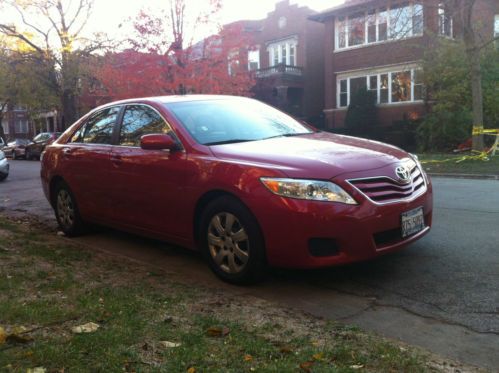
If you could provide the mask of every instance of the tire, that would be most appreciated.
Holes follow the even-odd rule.
[[[26,150],[25,155],[25,159],[27,160],[31,160],[35,158],[32,155],[30,150]]]
[[[85,231],[85,226],[81,218],[75,198],[68,185],[64,182],[60,182],[55,188],[54,201],[54,209],[59,228],[63,231],[66,236],[73,237],[80,235]]]
[[[13,149],[12,154],[12,160],[17,160],[17,156],[15,151]]]
[[[256,283],[263,279],[267,268],[264,240],[258,224],[255,218],[248,208],[235,198],[230,196],[223,196],[209,203],[202,213],[199,234],[202,254],[208,262],[211,269],[218,277],[227,282],[240,285]]]
[[[5,180],[8,176],[8,174],[2,174],[4,173],[0,174],[0,182]]]

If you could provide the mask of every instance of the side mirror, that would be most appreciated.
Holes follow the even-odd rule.
[[[168,150],[173,151],[178,148],[177,144],[170,135],[163,134],[148,134],[150,135],[145,135],[141,137],[140,144],[141,148],[147,150]]]

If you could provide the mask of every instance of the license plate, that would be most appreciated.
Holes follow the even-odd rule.
[[[424,208],[421,207],[405,212],[401,214],[401,228],[402,238],[404,238],[414,234],[424,229],[425,225],[424,222],[423,209]]]

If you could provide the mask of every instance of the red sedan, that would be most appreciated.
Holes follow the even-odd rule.
[[[308,268],[328,266],[369,259],[401,248],[428,233],[432,222],[432,185],[416,157],[398,148],[377,142],[318,131],[273,108],[252,99],[221,96],[171,96],[116,102],[97,108],[79,120],[43,152],[41,174],[44,191],[54,210],[61,229],[69,236],[81,233],[86,223],[96,223],[164,240],[202,252],[215,273],[224,280],[235,283],[245,283],[258,280],[269,266]]]

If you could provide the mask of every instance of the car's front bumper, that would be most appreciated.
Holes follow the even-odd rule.
[[[9,173],[9,163],[8,163],[6,158],[0,160],[0,175],[8,175]]]
[[[265,241],[269,265],[282,267],[307,268],[330,266],[364,260],[397,250],[418,239],[429,232],[432,222],[433,198],[431,182],[428,182],[424,193],[412,200],[380,205],[374,203],[366,198],[359,201],[358,205],[310,201],[286,198],[271,195],[264,199],[259,197],[251,202],[251,208],[260,224]],[[419,207],[423,208],[425,228],[421,231],[404,239],[401,235],[401,214]],[[331,255],[318,254],[313,247],[318,241],[322,246],[331,244]]]

